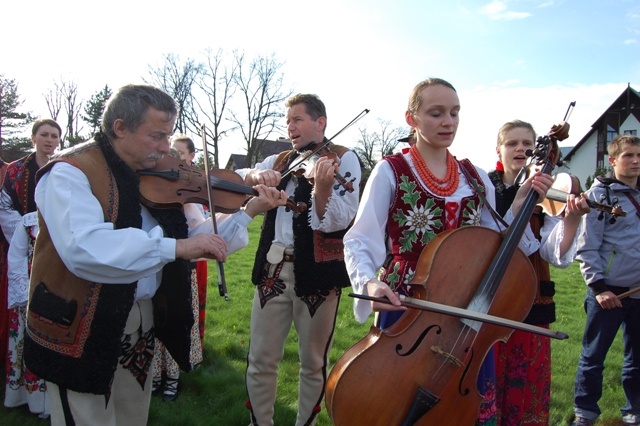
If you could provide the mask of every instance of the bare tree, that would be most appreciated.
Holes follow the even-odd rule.
[[[197,63],[194,59],[187,59],[183,64],[178,56],[171,53],[164,55],[164,63],[160,66],[156,68],[149,66],[150,80],[142,79],[146,82],[161,88],[174,98],[178,107],[178,114],[176,118],[175,130],[181,133],[186,133],[190,131],[194,133],[199,133],[199,126],[193,126],[195,113],[193,107],[193,99],[192,88],[194,83],[201,73],[203,68],[202,64]]]
[[[232,61],[230,65],[224,65],[224,54],[220,48],[214,55],[209,48],[206,52],[207,61],[196,83],[200,90],[199,96],[194,96],[193,100],[210,125],[205,126],[207,145],[213,148],[213,167],[219,167],[219,140],[231,129],[223,129],[223,119],[229,102],[236,90],[234,81],[237,70],[236,62]],[[198,127],[205,123],[194,116],[192,124]]]
[[[65,130],[65,134],[61,141],[61,149],[65,148],[64,143],[65,141],[69,142],[69,146],[72,146],[84,140],[84,139],[80,134],[79,124],[80,124],[79,116],[82,106],[82,100],[78,101],[78,90],[77,83],[73,81],[62,81],[61,86],[61,91],[67,124]]]
[[[367,171],[371,171],[378,161],[384,156],[392,153],[399,143],[397,139],[406,135],[407,131],[401,127],[394,127],[390,121],[377,118],[378,130],[371,132],[366,128],[359,128],[360,136],[354,149],[363,162]]]
[[[244,104],[242,113],[231,110],[231,120],[241,132],[247,144],[247,166],[253,166],[257,160],[260,148],[259,144],[263,143],[274,129],[280,129],[284,127],[278,124],[284,115],[282,103],[293,94],[291,90],[283,92],[283,76],[280,70],[283,64],[275,59],[274,53],[269,56],[260,56],[254,59],[247,65],[243,53],[234,52],[235,65],[237,69],[234,79],[235,83],[243,98]]]
[[[50,116],[53,120],[57,121],[61,110],[62,110],[62,95],[58,83],[54,82],[55,91],[50,89],[44,96]]]

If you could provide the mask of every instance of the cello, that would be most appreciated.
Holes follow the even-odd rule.
[[[506,341],[513,331],[505,326],[428,310],[408,309],[395,324],[383,330],[374,326],[367,335],[346,352],[335,365],[328,378],[325,401],[329,415],[336,425],[351,425],[370,424],[407,426],[432,424],[473,425],[482,399],[476,386],[479,371],[486,354],[497,341]],[[478,226],[470,226],[443,232],[434,237],[425,247],[419,258],[414,277],[410,283],[414,298],[476,313],[518,322],[525,318],[534,300],[537,285],[534,270],[526,255],[517,247],[538,199],[537,192],[530,190],[518,214],[505,236],[494,230]],[[568,137],[568,122],[553,127],[547,135],[539,137],[530,158],[544,173],[550,174],[560,156],[557,142]]]

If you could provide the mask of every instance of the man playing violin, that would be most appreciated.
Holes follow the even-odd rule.
[[[624,360],[622,368],[622,386],[627,402],[621,410],[623,424],[640,425],[640,292],[626,298],[621,294],[640,286],[637,267],[640,255],[640,138],[633,135],[618,135],[607,145],[608,157],[613,173],[605,177],[597,177],[592,186],[586,194],[591,200],[608,204],[620,204],[623,210],[636,213],[620,217],[613,221],[604,218],[595,210],[583,217],[583,227],[578,240],[577,259],[580,263],[582,275],[588,287],[584,305],[586,320],[582,349],[575,381],[574,399],[575,425],[592,426],[601,412],[598,403],[602,394],[603,374],[605,358],[621,325],[624,345]]]
[[[314,425],[324,393],[328,363],[341,289],[349,285],[349,279],[344,265],[342,237],[356,214],[359,196],[360,166],[356,155],[342,146],[331,145],[331,150],[341,162],[326,156],[318,158],[307,177],[289,173],[289,168],[311,144],[330,143],[324,136],[327,122],[325,105],[316,95],[298,94],[287,100],[287,130],[293,149],[267,158],[253,169],[240,172],[245,174],[245,182],[250,185],[262,183],[282,189],[297,202],[305,203],[310,208],[297,214],[283,207],[267,212],[256,256],[252,279],[256,287],[252,310],[251,333],[246,380],[252,425],[273,425],[274,405],[276,400],[277,366],[283,355],[285,341],[293,322],[299,338],[300,378],[297,425]],[[336,184],[336,173],[355,179],[352,192],[341,190]]]
[[[151,375],[149,371],[154,351],[154,334],[162,341],[183,370],[189,371],[189,332],[192,322],[189,259],[205,257],[224,261],[228,254],[247,244],[246,225],[257,212],[283,204],[283,194],[270,188],[255,187],[261,195],[250,202],[245,210],[221,219],[218,236],[213,234],[210,220],[196,228],[188,228],[182,208],[154,209],[141,204],[137,171],[155,167],[157,161],[169,152],[169,138],[173,130],[177,110],[175,101],[161,90],[146,85],[130,85],[120,88],[110,99],[103,114],[101,130],[92,140],[62,152],[41,170],[35,196],[38,207],[40,228],[33,258],[24,352],[26,363],[33,372],[46,380],[51,400],[51,424],[119,424],[146,425],[151,393]]]

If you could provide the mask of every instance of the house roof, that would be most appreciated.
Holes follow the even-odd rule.
[[[634,109],[635,105],[640,105],[640,94],[629,85],[627,87],[619,96],[603,113],[592,125],[590,131],[586,133],[583,137],[563,158],[568,161],[591,136],[595,132],[601,127],[600,123],[607,119],[608,115],[613,112],[620,114],[619,121],[621,123],[632,113],[637,114]]]
[[[255,141],[258,148],[258,161],[262,161],[269,156],[288,150],[292,148],[290,139],[280,138],[278,140],[258,139]],[[227,163],[226,168],[230,168],[234,163],[236,168],[244,168],[252,166],[246,163],[246,154],[231,154]]]

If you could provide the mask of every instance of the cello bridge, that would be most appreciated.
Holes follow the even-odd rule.
[[[461,361],[451,354],[443,351],[441,347],[437,346],[433,346],[432,345],[431,350],[437,354],[442,356],[449,362],[459,367],[461,367],[464,365]]]

